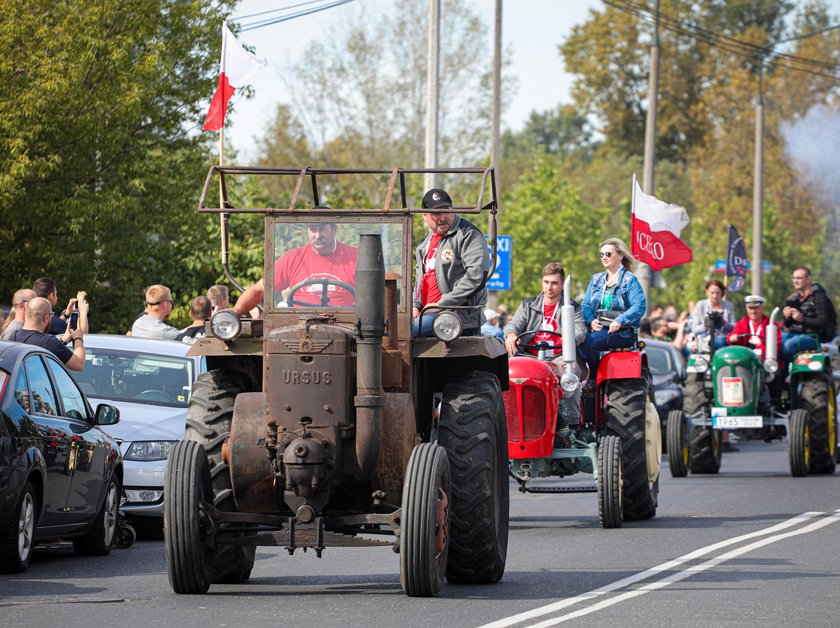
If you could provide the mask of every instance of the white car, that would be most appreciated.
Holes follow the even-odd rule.
[[[147,339],[118,335],[87,334],[84,339],[86,357],[84,370],[73,375],[93,405],[106,401],[120,410],[120,422],[104,430],[119,443],[124,461],[123,491],[126,500],[121,509],[129,516],[161,517],[163,513],[163,493],[166,459],[173,444],[184,437],[188,405],[193,383],[199,373],[206,369],[204,357],[186,357],[191,345],[176,341]]]

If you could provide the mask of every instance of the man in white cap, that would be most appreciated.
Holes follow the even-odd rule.
[[[500,314],[495,310],[489,308],[484,310],[484,317],[486,321],[481,328],[481,335],[494,336],[500,339],[504,339],[503,331],[499,326],[500,318]]]
[[[763,363],[766,356],[766,329],[770,319],[765,314],[764,297],[757,295],[748,295],[745,300],[747,315],[736,323],[734,328],[727,338],[730,345],[742,345],[752,348]],[[781,332],[777,327],[777,347],[782,347]]]

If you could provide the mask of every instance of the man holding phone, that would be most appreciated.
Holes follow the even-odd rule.
[[[60,312],[60,316],[53,317],[47,332],[56,335],[60,335],[64,338],[68,338],[66,332],[68,322],[74,309],[79,311],[78,324],[83,333],[89,333],[88,322],[88,311],[85,291],[79,291],[75,298],[70,299],[65,309]],[[37,279],[34,283],[32,289],[38,297],[46,298],[54,309],[58,300],[57,285],[53,279],[45,276]],[[80,305],[84,301],[84,306]]]
[[[52,352],[72,371],[83,371],[85,363],[85,351],[83,337],[83,332],[79,329],[66,332],[72,345],[72,350],[54,335],[46,333],[51,321],[54,316],[50,302],[46,298],[36,297],[27,303],[23,328],[13,333],[10,340],[18,342],[39,346]]]

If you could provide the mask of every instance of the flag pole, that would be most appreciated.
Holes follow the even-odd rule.
[[[229,240],[228,231],[229,213],[225,212],[220,212],[221,259],[225,274],[235,287],[243,292],[243,287],[236,281],[231,272],[229,266]],[[227,44],[227,22],[223,20],[222,35],[222,44],[220,66],[220,88],[221,86],[221,78],[225,72],[225,55]],[[219,166],[224,167],[224,119],[219,130]],[[225,209],[223,175],[219,172],[219,209]]]

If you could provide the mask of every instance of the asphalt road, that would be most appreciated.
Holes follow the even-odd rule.
[[[523,495],[512,486],[510,543],[506,573],[500,584],[484,586],[446,586],[436,599],[409,599],[400,592],[398,556],[387,548],[327,549],[322,559],[299,551],[290,558],[283,549],[260,548],[250,582],[240,585],[214,585],[206,596],[179,596],[170,592],[161,540],[145,540],[103,558],[76,558],[69,546],[39,547],[26,574],[0,577],[0,625],[9,628],[19,626],[98,626],[127,621],[135,625],[238,626],[316,625],[321,626],[547,626],[565,622],[575,626],[687,626],[748,625],[812,627],[837,625],[840,614],[840,474],[793,479],[788,473],[786,443],[740,443],[741,452],[725,454],[720,475],[673,479],[664,464],[658,513],[651,521],[626,523],[622,529],[604,530],[598,526],[595,494]]]

